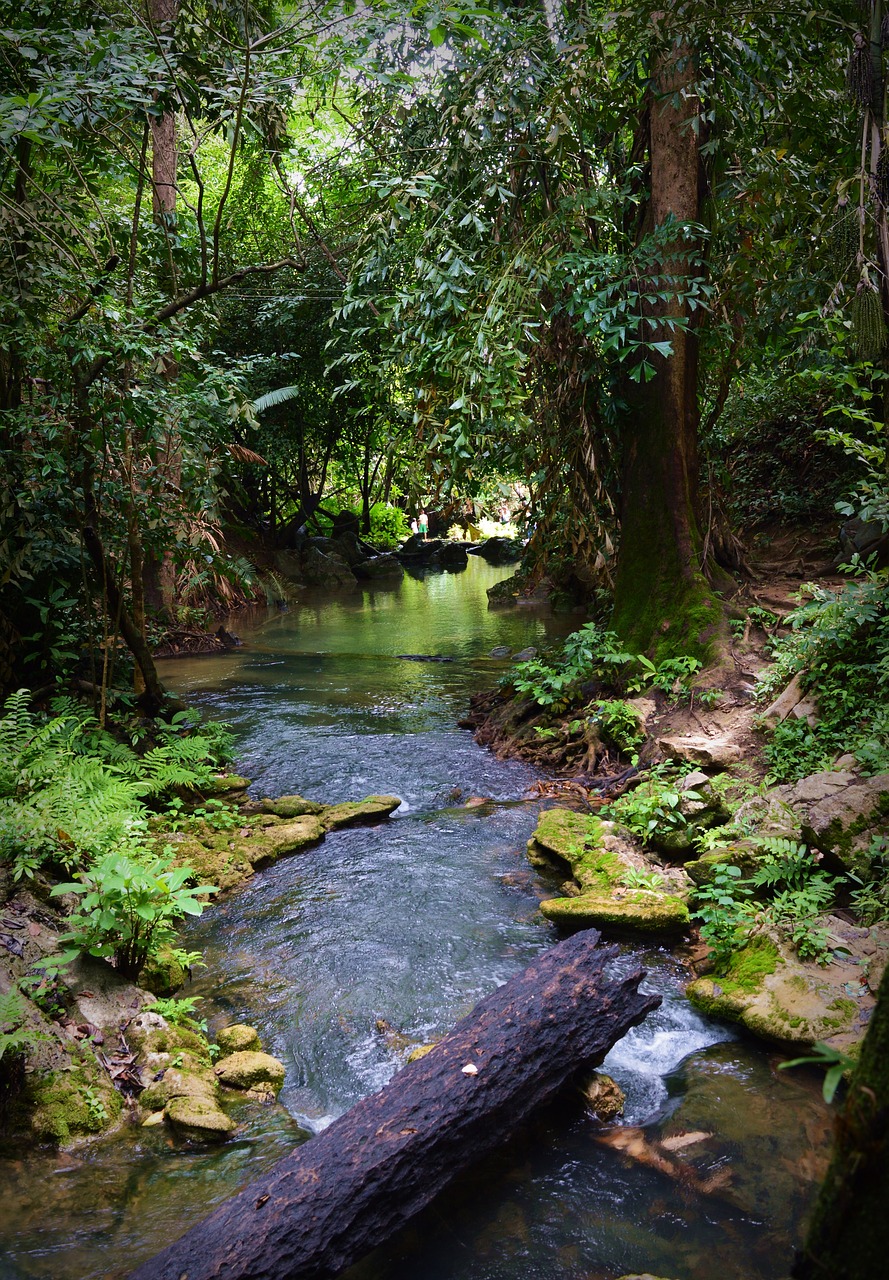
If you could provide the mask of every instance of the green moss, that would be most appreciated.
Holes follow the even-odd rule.
[[[687,927],[689,920],[688,905],[680,899],[671,895],[636,890],[622,892],[613,896],[592,892],[573,897],[550,899],[541,903],[541,912],[548,919],[562,926],[571,928],[600,927],[612,927],[646,933],[675,932]]]
[[[762,987],[763,979],[769,974],[774,973],[782,961],[777,948],[769,939],[762,937],[751,940],[742,950],[733,953],[723,968],[716,971],[719,984],[726,993],[754,993]]]
[[[158,996],[171,996],[186,982],[187,972],[185,968],[168,947],[164,947],[148,960],[138,976],[138,986]]]
[[[328,831],[340,829],[344,827],[380,821],[390,816],[401,804],[400,797],[381,795],[371,795],[358,802],[346,802],[325,808],[320,818],[324,828]]]
[[[261,802],[264,810],[268,813],[284,818],[292,818],[307,815],[319,816],[324,810],[324,805],[306,799],[298,795],[294,794],[271,799],[266,798]]]
[[[542,847],[551,858],[566,868],[584,891],[607,890],[619,884],[627,868],[615,854],[602,848],[601,844],[605,829],[600,819],[568,810],[552,809],[541,814],[530,843]]]
[[[31,1112],[30,1123],[37,1140],[62,1143],[76,1137],[102,1132],[116,1122],[122,1110],[122,1099],[98,1064],[84,1055],[72,1070],[53,1072],[37,1076],[29,1082],[25,1104]]]

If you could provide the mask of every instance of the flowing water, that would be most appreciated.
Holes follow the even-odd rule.
[[[491,685],[499,668],[487,655],[495,645],[540,645],[578,624],[526,610],[489,611],[484,590],[505,573],[471,557],[469,569],[316,601],[238,626],[246,645],[232,654],[166,663],[167,683],[238,731],[240,762],[257,795],[300,794],[333,802],[381,792],[399,794],[403,803],[389,824],[333,834],[318,848],[268,868],[189,927],[188,946],[203,949],[207,965],[187,993],[202,996],[210,1022],[248,1021],[288,1069],[278,1108],[241,1104],[237,1139],[220,1148],[188,1147],[158,1129],[140,1130],[66,1154],[0,1164],[0,1276],[63,1279],[123,1275],[362,1097],[382,1086],[403,1062],[406,1045],[432,1040],[556,939],[536,905],[552,892],[525,863],[524,848],[540,806],[523,798],[534,775],[524,765],[495,760],[455,725],[473,689]],[[625,1124],[634,1128],[636,1160],[596,1143],[598,1127],[577,1100],[569,1100],[539,1118],[392,1242],[351,1270],[351,1280],[606,1280],[637,1270],[684,1280],[766,1280],[785,1276],[826,1152],[829,1121],[815,1082],[775,1072],[777,1059],[693,1012],[680,995],[684,973],[667,951],[625,948],[620,964],[647,966],[647,985],[663,995],[663,1006],[615,1047],[605,1065],[627,1093]],[[644,1162],[652,1140],[688,1130],[708,1135],[685,1152],[693,1173],[678,1179]],[[411,654],[453,659],[448,662],[410,662]]]

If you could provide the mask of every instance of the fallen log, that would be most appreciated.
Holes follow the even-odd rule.
[[[599,933],[588,929],[557,944],[481,1003],[426,1055],[403,1069],[378,1093],[364,1100],[132,1274],[132,1280],[327,1280],[388,1239],[464,1170],[501,1144],[523,1119],[550,1099],[580,1072],[599,1064],[613,1044],[661,1003],[659,997],[638,993],[642,970],[618,979],[607,972],[616,949],[598,947]]]

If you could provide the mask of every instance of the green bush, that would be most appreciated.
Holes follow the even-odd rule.
[[[778,692],[794,674],[800,673],[802,687],[817,704],[818,721],[811,729],[805,720],[781,723],[773,732],[766,751],[772,781],[791,781],[823,767],[839,753],[852,752],[865,773],[878,773],[889,768],[889,570],[868,574],[838,591],[811,585],[807,589],[812,598],[789,615],[790,633],[775,643],[776,663],[762,687],[760,697],[764,700]]]
[[[169,946],[175,939],[175,927],[185,915],[198,916],[204,911],[200,896],[218,891],[214,885],[187,886],[193,872],[189,866],[174,867],[169,852],[162,857],[134,856],[123,853],[107,854],[81,873],[78,881],[54,886],[52,896],[70,893],[80,895],[80,904],[70,918],[70,930],[61,940],[95,956],[113,958],[116,968],[126,977],[135,980],[148,959],[164,946]]]
[[[375,546],[388,550],[399,546],[411,533],[404,511],[390,504],[378,503],[371,508],[371,523],[369,539]]]

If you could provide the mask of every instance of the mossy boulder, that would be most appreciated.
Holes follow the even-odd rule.
[[[156,995],[164,997],[171,996],[182,987],[188,976],[188,971],[170,948],[164,946],[154,955],[150,957],[140,972],[138,978],[139,987]]]
[[[261,1045],[260,1038],[256,1029],[246,1024],[233,1024],[219,1029],[216,1036],[216,1040],[223,1057],[239,1052],[248,1051],[261,1051]]]
[[[216,1141],[223,1140],[231,1134],[235,1127],[234,1123],[214,1100],[206,1097],[182,1095],[173,1098],[165,1105],[164,1116],[183,1135],[198,1139]]]
[[[585,1101],[600,1121],[611,1121],[623,1113],[626,1098],[623,1090],[609,1075],[596,1071],[585,1085],[583,1091]]]
[[[618,856],[604,847],[606,825],[594,816],[563,809],[550,809],[542,813],[529,843],[529,853],[540,863],[540,854],[561,871],[568,871],[577,882],[581,890],[607,889],[619,881],[625,867]]]
[[[541,910],[545,917],[565,928],[610,927],[647,933],[677,931],[687,927],[689,916],[686,900],[689,884],[681,869],[662,867],[629,842],[613,823],[564,809],[551,809],[542,813],[529,844],[529,857],[534,865],[569,871],[573,881],[564,887],[563,896],[542,901]],[[653,887],[641,887],[632,882],[641,875],[656,876]]]
[[[223,1058],[216,1064],[215,1073],[221,1084],[229,1088],[244,1090],[253,1090],[259,1087],[270,1089],[277,1093],[283,1084],[285,1073],[284,1063],[266,1053],[254,1051],[239,1051]]]
[[[243,837],[242,849],[253,868],[258,868],[269,864],[284,856],[298,852],[322,840],[326,829],[317,816],[306,815],[271,825],[256,825],[251,828],[248,836]]]
[[[208,836],[206,844],[195,835],[179,833],[164,836],[160,843],[172,845],[175,864],[180,866],[188,864],[194,871],[200,882],[215,884],[222,893],[237,886],[253,874],[253,866],[243,849],[243,841],[229,831],[212,840]]]
[[[712,883],[717,869],[721,866],[733,865],[738,867],[745,876],[750,876],[755,870],[762,858],[761,843],[754,837],[735,840],[725,844],[716,846],[696,859],[685,863],[684,869],[695,885],[704,885]]]
[[[30,1130],[38,1141],[64,1144],[76,1138],[100,1133],[110,1128],[120,1119],[123,1099],[91,1054],[85,1051],[79,1057],[72,1054],[72,1069],[36,1074],[27,1080],[24,1103],[29,1115]]]
[[[185,1070],[173,1067],[167,1067],[160,1080],[152,1081],[139,1096],[140,1107],[151,1112],[164,1109],[173,1098],[180,1097],[202,1098],[216,1102],[219,1092],[219,1087],[212,1070]]]
[[[638,889],[623,889],[618,886],[607,893],[582,893],[575,897],[565,897],[546,900],[540,903],[541,913],[548,919],[564,928],[587,928],[592,927],[625,929],[644,933],[677,932],[687,928],[689,921],[688,903],[673,895]]]
[[[374,823],[388,818],[402,803],[400,797],[383,795],[372,795],[356,802],[346,802],[325,808],[321,816],[321,821],[326,831],[338,830],[344,827]]]
[[[301,796],[294,794],[279,797],[275,799],[265,798],[261,801],[262,809],[266,812],[282,818],[294,818],[309,815],[319,816],[326,808],[323,804],[306,799]]]
[[[875,999],[863,980],[867,971],[859,957],[846,953],[846,945],[826,967],[800,960],[783,938],[754,937],[718,971],[694,980],[685,990],[691,1004],[708,1015],[737,1022],[762,1039],[781,1045],[807,1049],[820,1040],[846,1051],[862,1039]],[[821,923],[830,931],[834,917],[827,917]]]
[[[228,796],[234,799],[241,793],[246,792],[250,785],[250,779],[239,775],[228,774],[214,776],[204,789],[215,796]]]

